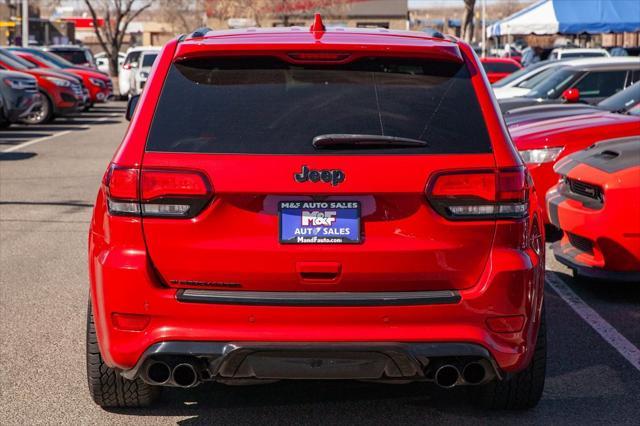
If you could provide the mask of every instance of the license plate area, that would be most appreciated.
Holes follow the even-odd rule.
[[[278,206],[279,214],[279,241],[283,244],[356,244],[361,243],[361,231],[360,202],[356,201],[281,201]]]

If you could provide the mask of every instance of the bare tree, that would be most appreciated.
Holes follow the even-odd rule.
[[[163,21],[171,24],[173,30],[177,33],[187,33],[199,27],[205,26],[207,17],[206,13],[204,0],[159,0],[159,13]]]
[[[101,46],[109,59],[109,66],[110,74],[114,76],[118,76],[118,54],[122,46],[127,29],[130,23],[140,15],[145,10],[151,6],[153,0],[84,0],[92,18],[95,33]],[[99,15],[102,15],[104,21],[102,26],[99,25]],[[136,9],[133,9],[134,3],[136,4]]]
[[[470,42],[472,41],[474,32],[474,12],[475,4],[476,0],[464,0],[465,9],[462,22],[462,37],[465,41]]]
[[[164,20],[172,22],[178,32],[187,33],[198,27],[206,25],[207,19],[214,19],[223,22],[231,18],[247,18],[254,21],[256,26],[261,26],[261,20],[268,17],[282,19],[283,25],[287,26],[291,22],[289,18],[321,11],[331,11],[332,15],[341,14],[349,4],[358,0],[160,0],[160,7]]]

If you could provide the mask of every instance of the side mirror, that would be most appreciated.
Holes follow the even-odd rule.
[[[575,103],[579,102],[580,98],[580,93],[578,89],[574,88],[569,88],[571,89],[566,89],[562,94],[562,98],[564,98],[565,102],[568,103]]]
[[[130,121],[135,111],[135,109],[139,100],[140,96],[141,95],[134,95],[130,97],[128,101],[126,110],[125,117],[128,121]]]

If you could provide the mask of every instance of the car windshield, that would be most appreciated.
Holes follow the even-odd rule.
[[[542,81],[543,81],[547,78],[558,69],[554,67],[550,67],[535,74],[524,80],[515,86],[521,88],[529,89],[537,85]]]
[[[627,111],[640,103],[640,82],[637,82],[626,89],[607,98],[598,103],[598,107],[610,111],[623,112]]]
[[[31,55],[36,58],[35,59],[49,68],[60,69],[61,67],[55,63],[51,61],[46,58],[42,57],[38,57],[35,55]]]
[[[157,57],[157,54],[144,54],[142,61],[142,67],[151,67]]]
[[[6,50],[0,50],[0,60],[6,63],[11,67],[15,69],[19,70],[32,69],[37,67],[29,62],[21,58],[20,58]]]
[[[541,62],[518,70],[497,82],[492,85],[495,88],[503,87],[531,72],[533,76],[540,72],[539,69],[547,64]]]
[[[530,87],[531,90],[525,96],[529,98],[557,98],[562,92],[580,73],[578,70],[571,68],[561,68],[559,69],[554,69],[552,73],[548,77],[538,81],[537,84]]]
[[[426,143],[400,147],[390,144],[385,147],[376,147],[373,153],[398,154],[469,153],[490,152],[490,143],[481,110],[466,66],[462,64],[415,59],[365,58],[345,64],[325,65],[296,65],[271,57],[223,58],[194,60],[173,64],[165,81],[150,130],[147,146],[148,151],[184,152],[323,155],[327,151],[315,149],[312,142],[319,135],[367,136],[367,140],[381,137],[411,139]],[[367,153],[367,149],[358,148],[344,149],[340,153]],[[459,111],[465,111],[464,126],[460,125]]]
[[[33,53],[57,65],[62,68],[76,67],[75,65],[62,57],[54,53],[41,51],[36,52],[38,53]]]

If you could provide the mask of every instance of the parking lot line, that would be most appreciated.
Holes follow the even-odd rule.
[[[555,272],[547,271],[545,280],[561,298],[588,324],[608,343],[615,349],[640,372],[640,350],[619,332],[592,308],[583,301]]]
[[[31,140],[11,147],[3,150],[2,152],[5,153],[16,151],[25,147],[45,141],[51,139],[68,134],[73,131],[70,130],[57,133],[47,136]]]
[[[7,153],[11,152],[16,151],[25,147],[45,141],[51,139],[68,134],[74,130],[66,130],[68,131],[64,131],[50,135],[25,142],[11,147],[0,152]],[[85,130],[90,128],[87,124],[91,124],[108,120],[112,118],[121,115],[112,113],[104,117],[93,120],[87,123],[82,127],[75,130]],[[37,130],[37,128],[34,129]]]

